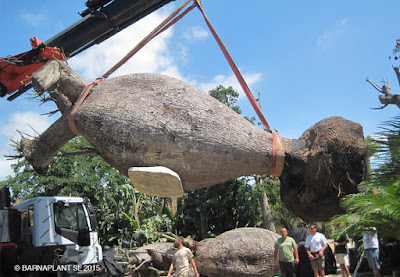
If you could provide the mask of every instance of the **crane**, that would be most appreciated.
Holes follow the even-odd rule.
[[[37,37],[31,38],[32,49],[28,51],[12,56],[4,57],[0,57],[0,97],[10,95],[7,99],[11,101],[28,90],[32,87],[30,79],[31,74],[39,69],[49,60],[65,60],[74,56],[94,45],[100,43],[124,29],[154,11],[174,0],[89,0],[85,2],[87,8],[78,14],[82,15],[82,19],[45,42],[40,41]]]

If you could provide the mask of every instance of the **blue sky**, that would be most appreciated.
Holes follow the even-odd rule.
[[[400,2],[395,0],[333,1],[277,1],[255,0],[250,1],[226,0],[203,0],[203,5],[210,19],[256,97],[260,93],[261,107],[271,127],[277,129],[282,137],[297,138],[308,128],[320,120],[332,116],[339,116],[358,122],[363,126],[365,135],[372,135],[379,131],[379,124],[399,114],[399,109],[393,105],[381,110],[373,110],[369,107],[379,107],[378,93],[364,79],[368,77],[381,85],[382,78],[390,77],[393,93],[399,93],[399,87],[392,68],[393,60],[388,60],[400,32],[397,19],[400,8]],[[155,72],[170,75],[189,83],[206,92],[220,84],[233,87],[242,93],[239,102],[245,116],[256,115],[243,94],[219,48],[210,33],[199,11],[195,9],[168,31],[151,42],[112,76],[141,72]],[[77,13],[85,9],[84,0],[36,1],[20,0],[16,1],[0,0],[0,18],[2,42],[0,46],[0,57],[17,54],[30,49],[29,39],[35,35],[44,42],[82,18]],[[100,76],[147,34],[182,2],[177,0],[141,20],[110,39],[69,60],[68,64],[89,82]],[[44,131],[59,115],[50,117],[40,115],[54,109],[54,105],[46,104],[39,106],[39,102],[28,100],[29,92],[11,102],[0,98],[0,181],[11,173],[10,162],[1,156],[13,154],[9,139],[19,140],[18,130],[33,135]]]

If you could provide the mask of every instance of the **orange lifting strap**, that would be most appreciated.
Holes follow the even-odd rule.
[[[198,0],[194,0],[199,8],[210,30],[217,42],[224,55],[232,69],[241,86],[253,107],[259,118],[267,130],[270,130],[270,127],[261,110],[258,104],[248,86],[239,70],[233,60],[226,48],[213,27],[210,22],[204,10],[200,1]]]
[[[79,107],[87,96],[92,88],[101,81],[107,78],[126,62],[150,41],[158,35],[166,30],[174,24],[195,7],[197,6],[201,12],[210,30],[233,71],[241,86],[258,116],[260,120],[263,124],[266,130],[271,131],[273,135],[272,154],[272,165],[269,174],[279,176],[282,170],[282,155],[275,155],[279,152],[282,153],[283,149],[279,137],[274,130],[271,129],[258,104],[243,77],[226,48],[213,27],[206,14],[200,1],[201,0],[187,0],[182,4],[169,16],[161,23],[148,35],[130,51],[117,63],[112,67],[100,78],[93,82],[88,84],[83,90],[80,96],[74,106],[68,118],[69,129],[76,135],[81,135],[76,128],[74,121],[74,117]],[[179,12],[191,1],[195,2],[178,16]]]

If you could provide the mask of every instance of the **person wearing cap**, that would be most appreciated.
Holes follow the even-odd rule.
[[[364,252],[363,251],[364,258],[368,258],[367,259],[369,266],[372,270],[375,277],[381,277],[380,272],[379,251],[379,242],[376,228],[374,227],[367,227],[365,232],[363,236]]]
[[[317,276],[324,277],[325,275],[325,269],[324,271],[325,263],[324,251],[328,246],[328,242],[325,236],[321,233],[317,232],[317,228],[316,225],[310,225],[310,235],[306,239],[305,246],[312,268],[314,272],[314,277],[319,277]]]

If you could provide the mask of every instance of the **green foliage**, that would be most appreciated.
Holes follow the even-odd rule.
[[[10,187],[15,198],[24,198],[38,196],[49,196],[53,195],[66,196],[72,195],[79,196],[86,196],[94,200],[106,198],[104,190],[99,188],[107,187],[111,188],[120,183],[126,183],[126,178],[113,169],[97,155],[85,155],[73,156],[68,154],[70,153],[86,151],[90,146],[87,141],[82,138],[76,138],[64,146],[59,153],[50,164],[48,170],[42,175],[37,174],[24,158],[16,164],[12,166],[16,176],[8,179],[0,183],[0,187],[6,185]]]
[[[400,39],[397,39],[396,42],[396,44],[393,50],[393,53],[396,54],[400,52]]]
[[[133,246],[139,246],[147,242],[157,241],[157,237],[150,234],[156,231],[170,231],[172,227],[172,220],[164,199],[141,194],[130,185],[130,181],[98,156],[93,154],[89,155],[72,155],[72,153],[80,152],[90,149],[90,144],[83,138],[79,137],[68,142],[50,164],[48,169],[42,176],[36,173],[26,160],[22,160],[13,166],[16,176],[0,182],[0,187],[6,186],[10,187],[14,198],[31,198],[37,196],[75,196],[88,197],[94,205],[99,208],[98,219],[98,230],[100,238],[102,244],[116,244],[125,239],[140,238],[134,241]]]
[[[209,91],[209,95],[213,97],[226,105],[237,113],[242,114],[240,107],[236,105],[237,101],[238,101],[239,93],[236,91],[230,86],[226,88],[222,85],[218,85],[216,88]],[[244,116],[244,118],[253,124],[256,124],[256,117],[252,117]],[[262,123],[258,122],[257,124],[259,125]]]
[[[391,121],[385,123],[383,130],[373,141],[379,163],[372,171],[370,179],[360,185],[360,193],[348,196],[342,201],[343,206],[346,210],[346,214],[334,217],[331,224],[345,223],[345,230],[349,235],[358,236],[363,233],[366,227],[371,226],[375,226],[378,230],[380,237],[388,239],[393,238],[400,240],[400,147],[400,117],[396,117]]]
[[[171,218],[171,213],[164,200],[158,197],[139,193],[138,191],[129,184],[123,185],[124,195],[124,201],[120,201],[122,205],[118,208],[122,210],[123,216],[128,219],[131,228],[120,229],[124,233],[120,236],[131,241],[131,246],[140,246],[147,244],[166,240],[155,234],[158,232],[164,232],[171,231],[173,222],[173,218]],[[121,222],[122,218],[119,218],[117,222]]]
[[[220,101],[239,114],[243,113],[242,112],[239,106],[236,105],[237,101],[238,101],[239,93],[236,91],[230,86],[226,89],[223,85],[219,85],[214,89],[209,91],[209,95]]]
[[[290,229],[298,219],[292,216],[283,205],[280,199],[280,183],[277,178],[268,176],[262,176],[262,181],[255,184],[252,177],[248,177],[234,180],[216,185],[211,187],[190,191],[183,197],[179,199],[175,227],[183,236],[192,235],[195,239],[200,240],[209,237],[213,237],[231,229],[249,226],[254,227],[263,225],[263,204],[262,199],[265,193],[267,195],[271,210],[275,220],[281,225]],[[241,110],[236,104],[239,93],[234,90],[230,87],[226,88],[220,85],[215,89],[210,91],[209,94],[241,115]],[[254,117],[248,120],[254,124],[255,119]]]
[[[252,226],[261,226],[264,220],[262,216],[263,209],[262,202],[263,196],[267,194],[271,210],[277,223],[289,229],[294,226],[296,219],[286,209],[281,202],[279,192],[279,179],[263,175],[263,182],[257,184],[250,178],[242,178],[203,189],[190,191],[183,197],[179,199],[176,218],[171,211],[169,201],[158,197],[141,194],[130,185],[130,181],[107,163],[100,157],[94,154],[77,156],[72,153],[81,152],[92,148],[84,138],[78,137],[67,143],[49,165],[48,171],[41,175],[37,174],[25,159],[21,160],[13,166],[15,176],[0,183],[0,187],[5,186],[10,187],[15,198],[31,198],[35,196],[79,196],[91,198],[92,204],[99,208],[98,219],[98,231],[102,244],[117,244],[124,240],[129,242],[132,247],[164,240],[158,236],[156,232],[168,232],[174,229],[184,236],[192,235],[197,240],[218,235],[223,232],[239,227]],[[218,99],[240,114],[241,110],[236,104],[239,94],[230,87],[219,86],[214,90],[210,91],[210,95]],[[255,118],[247,119],[254,124]]]
[[[390,121],[388,121],[381,125],[382,132],[378,134],[374,141],[375,144],[377,145],[376,150],[377,161],[378,165],[376,169],[372,171],[375,184],[376,183],[379,183],[383,185],[387,184],[391,184],[399,179],[400,169],[400,116],[394,118]]]
[[[213,237],[229,230],[240,227],[253,226],[258,226],[262,222],[261,213],[260,195],[257,186],[248,184],[246,179],[242,179],[223,183],[211,187],[189,191],[185,197],[179,199],[178,206],[178,211],[176,217],[176,228],[183,236],[192,235],[195,239],[200,240],[209,237]]]
[[[276,227],[284,227],[288,230],[291,230],[297,228],[300,222],[299,218],[288,211],[286,207],[283,203],[280,197],[280,183],[279,178],[265,175],[263,182],[259,185],[259,190],[265,190],[266,194],[267,194],[270,207],[271,211]]]
[[[175,227],[183,236],[192,235],[195,239],[200,240],[209,237],[214,237],[226,231],[241,227],[261,227],[264,225],[262,211],[263,205],[262,201],[263,193],[267,195],[271,212],[274,219],[275,224],[290,230],[296,227],[299,222],[298,218],[290,213],[283,204],[280,198],[280,183],[278,178],[269,176],[262,176],[263,181],[255,184],[252,178],[243,178],[234,180],[203,189],[193,190],[189,192],[183,197],[179,199]]]

